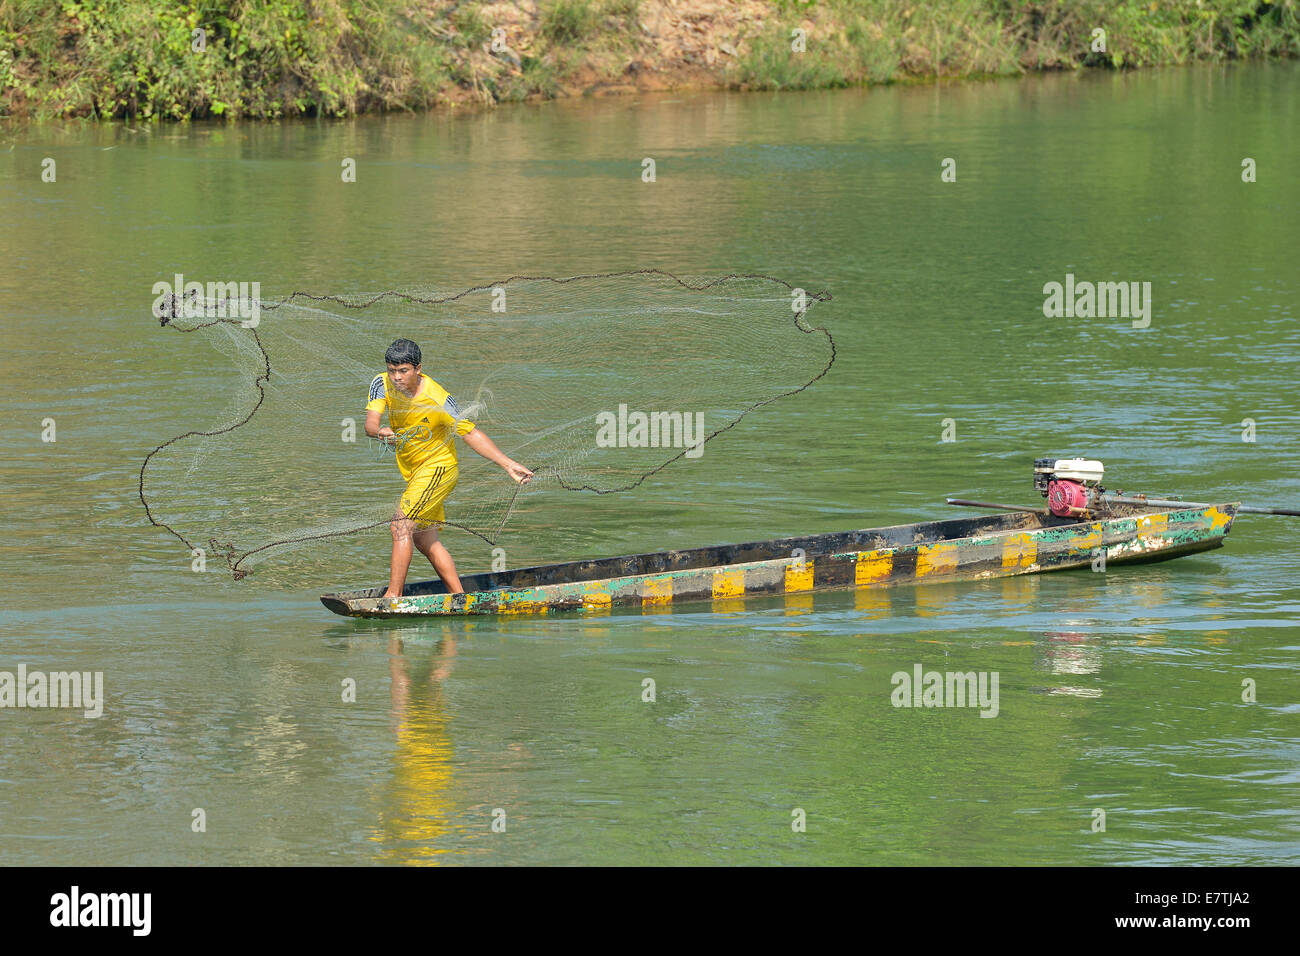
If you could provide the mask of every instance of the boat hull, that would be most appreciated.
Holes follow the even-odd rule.
[[[1084,521],[1066,521],[1041,512],[1027,511],[750,543],[556,564],[462,577],[465,594],[447,594],[440,580],[416,583],[396,602],[382,598],[383,587],[322,595],[323,605],[344,616],[383,618],[501,614],[540,614],[564,611],[597,612],[618,608],[656,609],[686,602],[997,577],[1094,566],[1164,560],[1222,546],[1240,504],[1227,504],[1173,510],[1133,505]]]

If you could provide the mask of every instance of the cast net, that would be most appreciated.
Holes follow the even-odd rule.
[[[445,503],[446,523],[495,544],[528,498],[564,509],[560,496],[628,492],[650,476],[702,453],[704,443],[772,403],[795,396],[828,373],[836,352],[829,331],[810,322],[810,308],[831,298],[767,276],[682,277],[644,269],[636,272],[568,277],[517,277],[461,291],[409,288],[368,295],[295,294],[260,302],[257,319],[223,316],[218,303],[195,292],[163,303],[162,330],[194,336],[229,357],[240,384],[224,404],[196,394],[188,406],[217,411],[213,421],[159,444],[141,465],[139,492],[149,520],[243,576],[257,564],[308,544],[319,548],[342,536],[386,532],[405,485],[393,460],[394,442],[376,443],[364,434],[365,407],[389,343],[405,337],[422,347],[422,371],[452,396],[435,409],[479,427],[508,456],[536,472],[532,481],[519,485],[498,466],[465,447],[452,428],[437,429],[437,417],[398,433],[395,444],[414,443],[423,450],[455,441],[460,475]]]

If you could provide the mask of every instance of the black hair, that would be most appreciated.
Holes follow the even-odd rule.
[[[409,364],[418,368],[421,364],[422,354],[419,346],[411,340],[402,338],[395,341],[389,346],[385,354],[386,363],[399,366]]]

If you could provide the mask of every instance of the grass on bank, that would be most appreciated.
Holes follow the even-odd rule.
[[[774,6],[787,15],[751,39],[731,74],[732,85],[752,89],[801,89],[890,82],[900,78],[1014,74],[1031,70],[1071,69],[1084,66],[1122,68],[1216,60],[1300,56],[1300,4],[1293,0],[1271,3],[1237,0],[1164,0],[1116,3],[1109,0],[956,0],[940,5],[890,0],[775,0]],[[792,29],[805,19],[834,26],[833,30],[815,29],[805,41],[812,55],[793,51]]]
[[[458,87],[487,103],[558,95],[569,72],[583,64],[603,64],[612,78],[630,56],[655,63],[654,43],[640,28],[642,9],[657,0],[538,0],[538,16],[512,24],[510,38],[521,50],[491,50],[493,20],[478,0],[0,0],[0,112],[43,117],[70,115],[131,117],[148,120],[214,116],[350,115],[375,110],[423,110],[442,102]],[[742,88],[785,89],[884,83],[910,76],[959,76],[1092,66],[1117,68],[1203,60],[1300,55],[1300,0],[1147,0],[951,0],[943,4],[894,0],[769,0],[766,26],[740,39],[736,57],[718,57],[717,81]],[[810,22],[806,53],[793,52],[791,29]],[[1096,30],[1105,30],[1105,50],[1094,49]]]

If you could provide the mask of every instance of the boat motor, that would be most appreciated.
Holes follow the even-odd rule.
[[[1087,514],[1095,493],[1103,491],[1100,485],[1104,470],[1102,461],[1079,458],[1039,458],[1034,462],[1034,485],[1047,500],[1050,512],[1059,517],[1079,517]]]

